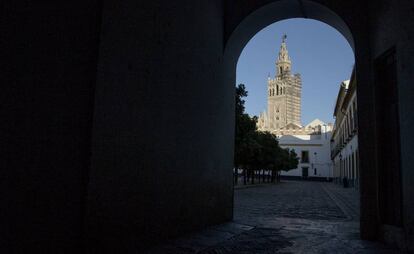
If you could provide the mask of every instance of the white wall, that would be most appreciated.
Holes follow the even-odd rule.
[[[302,151],[309,151],[309,163],[299,163],[297,168],[286,172],[282,171],[282,176],[293,176],[302,177],[302,167],[309,167],[308,172],[308,177],[323,177],[330,178],[333,176],[332,169],[332,163],[330,157],[330,146],[329,142],[331,133],[327,132],[320,135],[311,135],[314,136],[319,136],[311,138],[308,134],[306,138],[304,135],[292,136],[284,136],[279,139],[280,145],[283,149],[284,148],[294,149],[300,159]],[[315,172],[315,167],[316,169],[316,175]]]
[[[352,154],[358,151],[358,136],[356,135],[352,137],[352,138],[341,151],[335,157],[333,161],[336,168],[334,177],[338,177],[341,178],[345,176],[349,179],[353,178],[351,179],[359,178],[359,176],[355,177],[355,172],[351,177],[349,170],[351,170],[349,165],[344,166],[346,167],[346,168],[341,175],[339,171],[340,160],[342,160],[343,161],[349,159],[347,158],[351,158]],[[354,160],[354,172],[357,166],[357,162],[358,161]]]

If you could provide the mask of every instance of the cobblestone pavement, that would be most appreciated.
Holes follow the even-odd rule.
[[[239,189],[235,190],[234,218],[233,222],[220,225],[187,236],[157,247],[147,253],[200,253],[204,254],[233,253],[332,253],[338,254],[345,253],[349,254],[360,253],[400,253],[399,251],[376,242],[363,241],[359,239],[359,206],[358,193],[352,189],[345,189],[331,183],[286,181],[275,185],[265,185]]]
[[[258,220],[265,220],[272,219],[276,217],[286,217],[290,218],[338,220],[346,219],[346,215],[336,204],[322,187],[323,183],[315,182],[300,182],[286,181],[276,185],[270,185],[265,187],[261,187],[237,190],[235,194],[234,221],[249,224],[257,224]]]
[[[340,185],[334,184],[323,184],[322,186],[328,194],[347,215],[351,220],[358,221],[360,213],[359,208],[360,210],[360,201],[358,192],[353,188],[344,188]]]

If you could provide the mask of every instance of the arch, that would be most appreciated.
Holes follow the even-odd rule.
[[[235,72],[236,65],[239,57],[243,49],[251,38],[262,29],[269,25],[282,20],[293,18],[307,18],[317,20],[325,23],[331,26],[341,33],[346,39],[355,53],[354,40],[351,30],[342,18],[334,12],[325,6],[310,0],[295,1],[287,0],[280,0],[268,4],[256,10],[246,17],[241,22],[230,34],[225,44],[224,53],[224,61],[233,66]]]
[[[229,85],[232,89],[235,83],[236,69],[237,63],[242,51],[252,37],[264,28],[278,21],[294,18],[307,18],[320,21],[334,28],[343,35],[348,42],[354,53],[356,74],[361,82],[366,81],[367,86],[371,86],[368,78],[362,75],[370,70],[367,66],[370,64],[362,50],[363,47],[369,46],[368,40],[361,35],[361,31],[355,29],[355,35],[358,40],[357,55],[355,44],[354,36],[342,17],[324,5],[316,2],[318,0],[302,0],[298,1],[284,0],[275,0],[253,11],[242,19],[240,22],[236,22],[237,26],[233,27],[226,27],[224,42],[223,63],[225,67]],[[375,239],[377,233],[373,230],[377,227],[376,221],[361,220],[361,236],[366,239]],[[361,210],[365,212],[361,217],[368,218],[376,215],[376,200],[369,203],[361,203]],[[338,164],[342,177],[345,172],[345,160],[341,159]],[[369,180],[367,177],[361,177],[361,185]],[[370,186],[366,188],[375,193],[374,187]],[[370,106],[362,105],[366,109],[373,110]],[[366,155],[366,158],[373,158],[372,154]],[[373,138],[372,135],[363,142]],[[343,142],[343,133],[340,134]],[[283,93],[287,92],[283,89]]]
[[[276,95],[279,95],[279,86],[277,84],[276,89]]]

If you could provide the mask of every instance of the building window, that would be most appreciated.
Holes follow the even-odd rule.
[[[314,168],[314,175],[317,175],[317,168]]]
[[[279,86],[277,84],[276,90],[276,94],[279,95]]]
[[[279,117],[276,117],[276,120],[279,120]]]
[[[309,151],[302,151],[301,154],[301,163],[309,163]]]
[[[353,125],[354,123],[353,127],[354,129],[357,128],[357,119],[358,121],[357,117],[357,113],[356,104],[354,100],[353,105],[353,115],[354,121]]]
[[[360,179],[359,178],[359,161],[358,154],[358,150],[356,150],[355,153],[355,157],[356,163],[355,161],[356,165],[356,178]]]
[[[354,179],[355,179],[355,174],[356,176],[355,171],[355,165],[354,167],[355,163],[354,164],[355,160],[355,157],[353,152],[351,155],[351,178]]]

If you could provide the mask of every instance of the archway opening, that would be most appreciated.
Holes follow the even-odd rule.
[[[310,1],[300,1],[301,4],[284,1],[279,1],[261,8],[247,17],[230,35],[226,44],[225,61],[228,71],[228,78],[232,85],[237,84],[236,77],[236,66],[243,49],[251,38],[262,29],[269,25],[278,21],[293,18],[304,18],[316,20],[327,24],[341,34],[348,43],[352,57],[353,58],[355,49],[353,36],[350,30],[341,17],[340,17],[325,7]],[[345,109],[344,113],[342,108],[338,113],[346,116],[339,120],[343,121],[341,131],[338,135],[339,145],[335,139],[330,139],[330,150],[338,149],[343,150],[344,143],[351,151],[349,156],[338,153],[332,156],[332,174],[330,179],[335,179],[334,172],[339,175],[335,181],[343,186],[348,186],[352,185],[358,187],[361,183],[361,179],[357,179],[359,168],[358,161],[360,157],[358,154],[358,139],[349,143],[349,135],[354,136],[354,126],[357,122],[356,102],[354,103],[348,94],[347,100],[351,101],[349,108]],[[353,90],[356,94],[356,71],[350,66],[348,66],[349,75],[344,75],[342,79],[338,82],[333,82],[331,87],[336,90],[336,94],[332,101],[335,101],[340,94],[347,90]],[[307,174],[318,174],[319,168],[315,169],[315,165],[308,167]],[[266,96],[273,96],[273,88],[262,91]],[[318,152],[311,151],[310,156],[315,160],[318,156]],[[336,105],[331,105],[332,115],[334,114]],[[355,69],[358,65],[358,59],[355,59]],[[283,69],[278,68],[275,72],[283,72]],[[307,157],[301,152],[300,157]],[[341,81],[350,80],[349,82],[341,82]],[[275,55],[275,51],[269,53]],[[263,119],[259,116],[259,121]],[[253,68],[253,64],[249,67]],[[274,119],[278,119],[277,115]],[[302,175],[306,170],[302,171]]]
[[[237,64],[236,94],[240,94],[240,89],[246,89],[243,117],[239,117],[240,103],[243,99],[236,98],[236,136],[234,180],[235,188],[235,205],[234,212],[235,220],[249,224],[255,223],[258,219],[263,220],[278,218],[322,219],[326,220],[351,219],[355,222],[359,223],[359,203],[358,142],[356,114],[356,82],[353,76],[354,56],[352,49],[345,38],[332,27],[316,20],[297,18],[277,22],[264,28],[253,37],[243,50]],[[256,125],[255,135],[247,131],[246,114]],[[263,133],[272,134],[277,144],[272,146],[268,141],[264,141]],[[248,214],[257,209],[261,211],[253,218]],[[261,186],[260,191],[244,188],[248,186],[255,187]],[[291,164],[291,154],[296,158],[296,163]],[[284,156],[283,150],[287,150],[288,157]],[[332,212],[326,214],[326,208]],[[351,209],[342,210],[343,206]],[[274,153],[271,149],[280,151]]]

